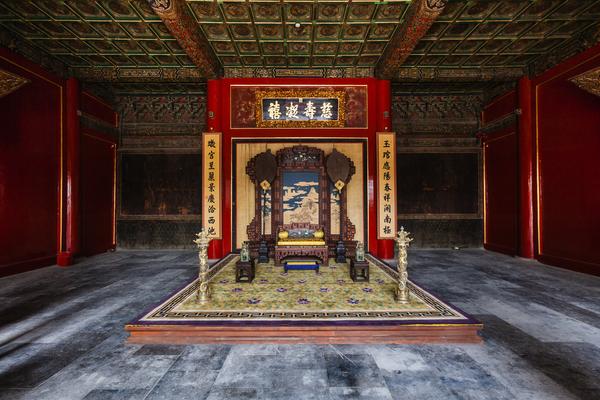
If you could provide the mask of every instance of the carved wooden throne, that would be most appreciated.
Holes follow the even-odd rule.
[[[261,239],[265,239],[269,248],[269,256],[276,259],[276,264],[280,264],[286,257],[303,256],[313,256],[326,264],[329,257],[334,256],[340,235],[331,235],[331,195],[335,189],[334,183],[329,180],[326,169],[326,157],[323,150],[306,146],[294,146],[279,150],[275,155],[277,164],[275,178],[266,193],[271,205],[270,226],[266,228],[264,236],[262,222],[264,189],[256,179],[257,161],[260,155],[255,156],[247,164],[246,171],[255,186],[255,215],[247,230],[252,256],[256,257]],[[276,252],[279,231],[298,228],[300,226],[308,227],[315,231],[319,229],[323,231],[323,237],[318,245],[310,242],[297,246],[296,255],[293,248],[280,249]],[[311,177],[310,182],[298,182],[299,188],[305,190],[302,185],[312,185],[318,195],[318,201],[307,220],[300,220],[304,214],[295,214],[289,209],[299,202],[304,206],[302,195],[296,203],[290,203],[290,197],[295,197],[289,182],[293,179]],[[347,217],[347,204],[346,191],[342,191],[340,199],[341,237],[346,246],[348,256],[353,256],[356,247],[355,237],[355,227]],[[355,165],[351,162],[351,177],[355,172]],[[309,255],[308,246],[316,249]],[[307,192],[316,197],[314,192]],[[316,246],[322,246],[319,250]]]

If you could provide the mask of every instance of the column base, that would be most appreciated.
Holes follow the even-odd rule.
[[[56,259],[56,263],[58,266],[65,267],[69,266],[74,264],[74,254],[71,252],[61,252],[57,255]]]

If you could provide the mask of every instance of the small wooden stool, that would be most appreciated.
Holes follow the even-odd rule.
[[[236,261],[236,282],[245,282],[249,283],[252,282],[255,276],[255,267],[254,260],[251,259],[250,261]]]
[[[350,263],[350,273],[351,279],[355,282],[359,282],[364,281],[369,282],[369,263],[366,261],[357,261],[353,258],[351,258]]]

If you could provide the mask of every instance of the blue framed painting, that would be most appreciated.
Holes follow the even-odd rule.
[[[282,182],[283,224],[302,223],[319,224],[319,198],[320,194],[319,181],[319,173],[311,171],[287,171],[282,173]]]

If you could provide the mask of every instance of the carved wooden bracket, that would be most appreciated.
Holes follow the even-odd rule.
[[[600,68],[596,68],[574,77],[569,80],[580,88],[590,93],[600,97]]]
[[[187,5],[185,0],[147,0],[152,9],[162,20],[171,33],[197,67],[201,69],[206,78],[213,79],[222,75],[222,69],[220,63],[216,57],[207,41],[199,31],[199,27],[191,13]]]
[[[388,79],[393,78],[400,67],[412,52],[419,41],[424,36],[438,16],[443,12],[448,0],[414,0],[409,7],[405,21],[396,31],[380,60],[376,70],[376,74],[379,78]]]
[[[26,84],[30,82],[28,79],[21,77],[17,75],[4,70],[0,70],[0,98],[1,98],[15,91]]]

